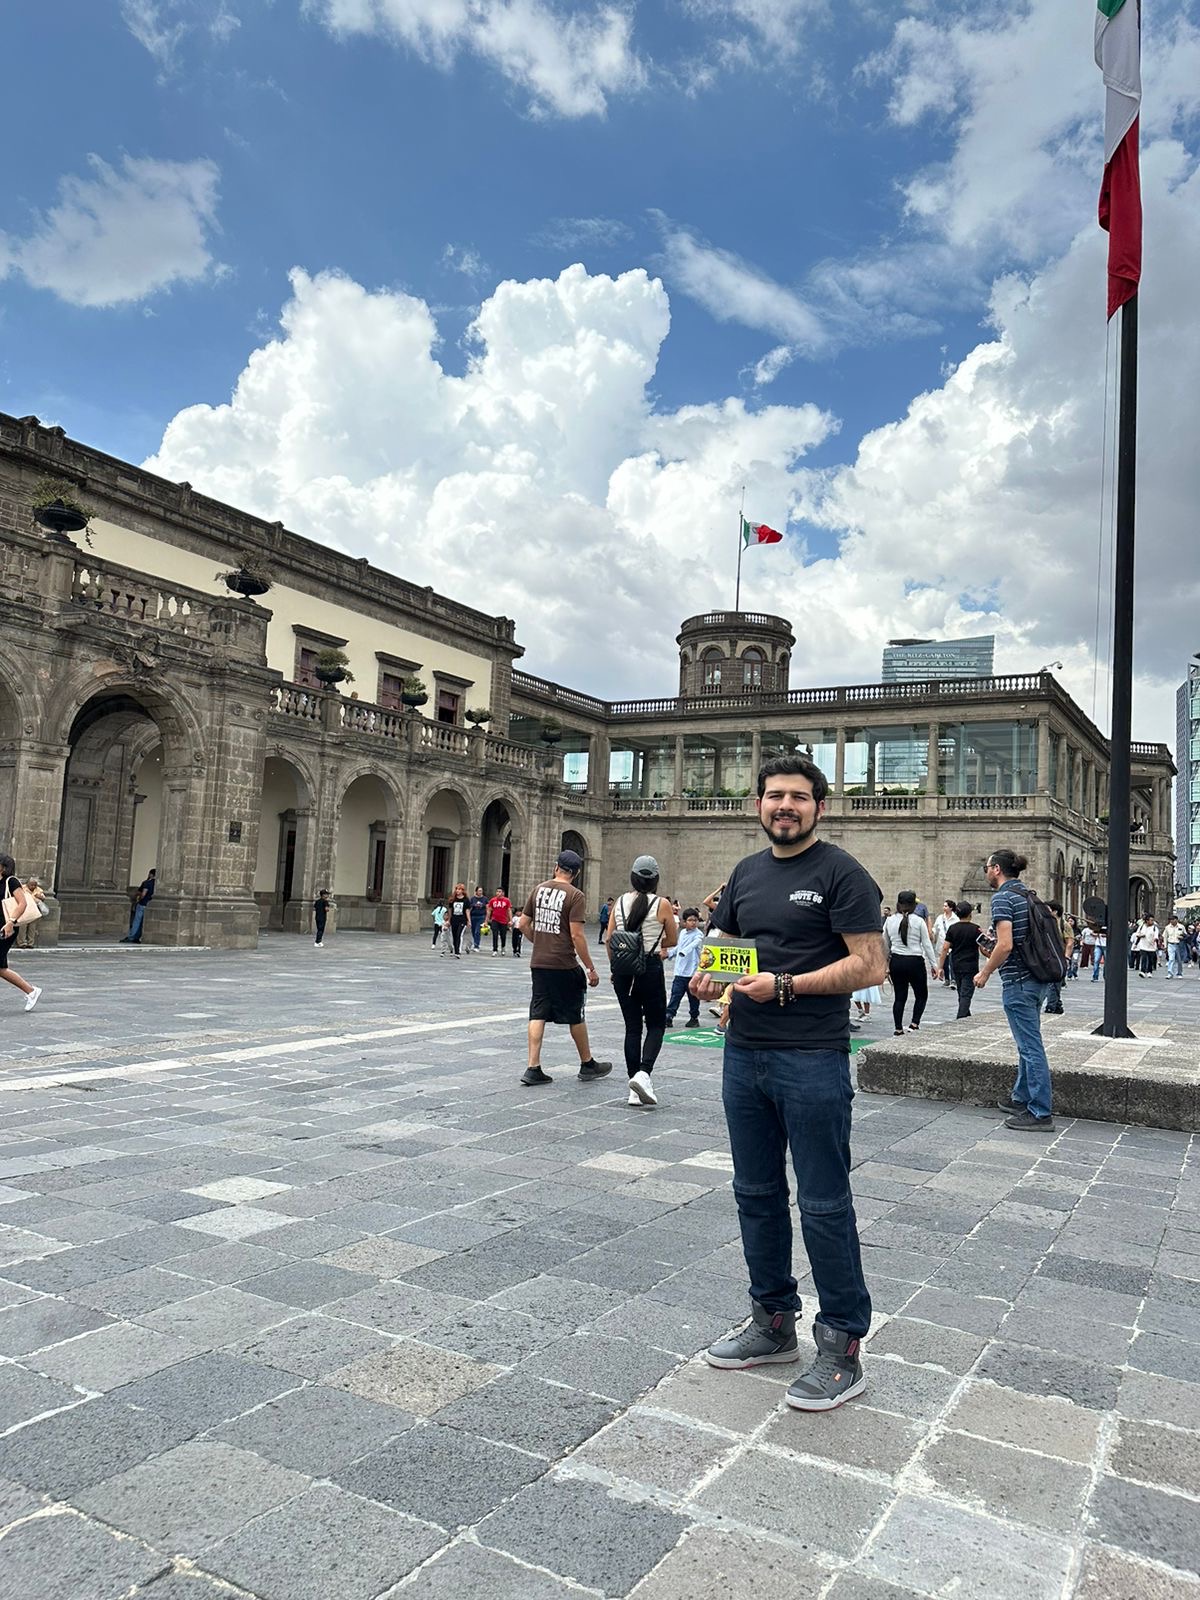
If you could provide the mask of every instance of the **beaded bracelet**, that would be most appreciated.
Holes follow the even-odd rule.
[[[775,994],[777,1002],[780,1006],[784,1006],[794,1000],[793,975],[786,973],[776,973],[775,978]]]

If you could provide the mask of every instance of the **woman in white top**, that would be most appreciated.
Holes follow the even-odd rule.
[[[1153,915],[1142,919],[1135,937],[1134,944],[1140,956],[1140,965],[1139,976],[1144,977],[1152,975],[1155,971],[1157,966],[1160,932]]]
[[[645,966],[640,974],[614,973],[611,978],[625,1021],[624,1053],[629,1081],[629,1106],[654,1106],[658,1102],[650,1077],[663,1042],[666,1026],[665,954],[677,941],[677,925],[670,902],[657,894],[660,870],[654,857],[643,855],[634,860],[630,879],[632,891],[621,895],[611,910],[604,938],[612,958],[612,938],[616,931],[641,932]]]
[[[904,1033],[904,1012],[910,988],[914,997],[913,1015],[908,1031],[918,1031],[928,998],[928,976],[937,964],[927,925],[916,913],[917,897],[914,891],[901,891],[896,898],[897,912],[886,919],[883,930],[883,944],[894,989],[893,1014],[895,1035]]]

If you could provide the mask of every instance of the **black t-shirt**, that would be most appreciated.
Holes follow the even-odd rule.
[[[847,851],[820,840],[798,856],[779,858],[769,849],[743,859],[732,872],[711,919],[711,927],[757,945],[759,971],[802,973],[818,970],[844,958],[848,950],[841,935],[877,932],[881,929],[881,892],[867,871]],[[801,995],[783,1008],[772,1000],[762,1003],[734,994],[727,1036],[736,1044],[755,1049],[785,1048],[849,1050],[849,994]]]
[[[978,973],[980,962],[978,941],[981,930],[980,926],[971,921],[959,920],[946,930],[945,941],[949,943],[956,977]]]
[[[461,919],[466,917],[467,913],[467,902],[461,898],[453,898],[450,903],[450,914],[453,919]]]

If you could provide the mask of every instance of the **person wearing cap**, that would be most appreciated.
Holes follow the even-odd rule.
[[[529,896],[514,928],[532,940],[531,969],[532,990],[528,1030],[528,1066],[520,1081],[525,1087],[552,1083],[553,1079],[541,1069],[541,1051],[546,1022],[567,1026],[580,1057],[579,1079],[584,1082],[603,1077],[611,1071],[611,1062],[597,1062],[592,1056],[584,1014],[586,988],[598,986],[599,977],[590,955],[586,934],[587,901],[574,882],[583,866],[582,857],[566,848],[558,854],[554,877],[538,885]]]
[[[650,1078],[662,1045],[666,1028],[665,954],[676,943],[677,923],[670,902],[656,893],[660,876],[658,862],[650,855],[640,855],[633,863],[630,878],[632,892],[623,893],[615,903],[606,929],[606,942],[610,947],[614,931],[640,932],[645,968],[638,974],[613,972],[611,980],[625,1021],[624,1053],[629,1083],[629,1106],[654,1106],[658,1102]]]

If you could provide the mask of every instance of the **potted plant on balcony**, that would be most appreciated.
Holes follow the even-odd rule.
[[[466,709],[465,718],[473,727],[479,728],[490,722],[493,714],[489,708]]]
[[[215,575],[216,579],[224,582],[230,591],[248,600],[266,593],[273,587],[274,576],[264,557],[254,552],[246,551],[239,554],[235,568],[219,570]]]
[[[416,677],[403,679],[400,698],[405,705],[415,712],[421,706],[428,702],[428,694],[426,686],[422,680]]]
[[[79,497],[78,489],[69,481],[47,477],[40,480],[31,491],[29,503],[34,521],[46,531],[46,537],[55,542],[71,544],[68,534],[83,531],[86,543],[91,549],[92,541],[88,526],[94,512]]]
[[[563,728],[561,722],[554,718],[543,719],[540,738],[547,746],[551,746],[561,741],[563,734]]]
[[[354,682],[354,676],[349,670],[349,659],[341,649],[328,648],[321,651],[316,660],[313,670],[319,681],[329,688],[333,688],[341,682]]]

